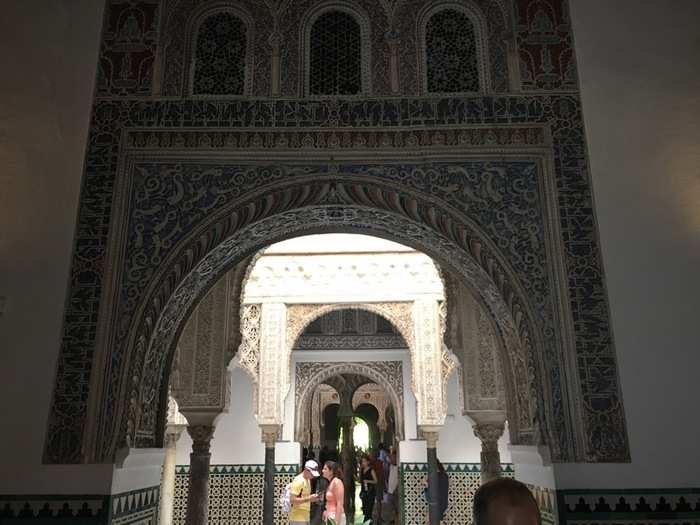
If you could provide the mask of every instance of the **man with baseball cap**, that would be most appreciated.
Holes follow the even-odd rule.
[[[315,460],[309,460],[305,462],[303,471],[295,477],[291,484],[291,495],[290,499],[292,507],[289,516],[289,525],[308,525],[310,518],[310,504],[318,499],[318,494],[311,494],[311,489],[310,480],[319,476],[318,465]]]

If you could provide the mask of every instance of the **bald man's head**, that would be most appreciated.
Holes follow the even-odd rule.
[[[527,486],[520,482],[510,478],[497,478],[481,486],[477,491],[474,497],[473,510],[473,525],[540,525],[540,513],[536,502]]]

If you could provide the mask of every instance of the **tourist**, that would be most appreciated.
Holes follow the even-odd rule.
[[[511,478],[502,477],[492,480],[484,484],[476,491],[473,502],[473,525],[540,525],[540,512],[536,501],[526,485]]]
[[[326,461],[322,470],[323,477],[327,479],[329,483],[326,493],[325,501],[326,505],[324,515],[327,525],[346,525],[344,508],[345,498],[345,494],[341,471],[337,463],[330,461]]]
[[[398,504],[399,470],[397,463],[397,456],[395,450],[391,450],[389,454],[389,467],[385,469],[386,477],[386,484],[382,500],[381,515],[381,523],[389,525],[397,522]]]
[[[318,500],[312,502],[310,510],[310,525],[323,525],[323,513],[325,509],[325,497],[329,482],[323,475],[318,477],[314,477],[311,481],[311,487],[312,493],[318,494]]]
[[[378,523],[381,512],[381,498],[384,488],[384,462],[379,458],[381,450],[380,448],[377,453],[369,452],[370,463],[377,477],[376,494],[376,499],[374,509],[375,514],[374,518]]]
[[[362,508],[364,517],[363,522],[372,521],[372,514],[374,507],[377,491],[377,484],[378,480],[377,475],[370,462],[370,457],[365,453],[361,458],[360,472],[361,488],[360,496],[362,503]]]
[[[319,476],[318,465],[315,460],[309,460],[305,462],[303,471],[295,477],[291,484],[291,494],[290,498],[291,506],[291,510],[289,514],[289,525],[308,525],[310,520],[310,504],[318,499],[318,495],[311,493],[310,479]]]

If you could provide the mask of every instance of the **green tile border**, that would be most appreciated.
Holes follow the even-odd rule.
[[[247,475],[264,474],[264,464],[215,464],[210,466],[210,474],[228,475],[227,474]],[[302,468],[297,464],[275,464],[275,474],[285,474],[298,473]],[[176,475],[186,475],[189,473],[190,465],[176,465]]]
[[[685,523],[700,523],[700,488],[693,488],[635,489],[567,489],[557,490],[557,505],[560,525],[578,522],[613,522],[617,524],[639,524],[651,522],[678,521]],[[596,511],[595,506],[601,504],[600,500],[611,509],[615,509],[621,497],[630,510],[616,510]],[[591,510],[583,512],[575,509],[578,504],[570,501],[567,506],[566,498],[580,496]],[[667,510],[667,507],[677,506],[680,498],[685,499],[685,504],[690,510]],[[640,504],[643,498],[645,506],[652,510],[635,510]],[[661,503],[660,499],[664,500],[664,510],[654,510]]]

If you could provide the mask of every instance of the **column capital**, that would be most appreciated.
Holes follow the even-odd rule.
[[[173,425],[169,424],[166,427],[164,438],[164,447],[166,448],[175,447],[182,433],[186,429],[187,425]]]
[[[281,429],[281,425],[271,425],[266,424],[262,425],[259,425],[261,431],[262,439],[265,445],[265,448],[274,448],[275,444],[278,440]]]
[[[442,427],[430,426],[421,426],[420,428],[422,436],[426,440],[427,444],[427,448],[437,448],[437,444],[439,439],[439,432]]]
[[[188,433],[192,439],[192,446],[193,454],[198,455],[208,455],[210,447],[211,440],[213,436],[215,428],[213,425],[191,425],[187,427]]]
[[[477,424],[473,426],[474,435],[485,445],[490,444],[496,444],[498,440],[503,435],[504,429],[504,424],[499,425],[492,423],[485,423],[483,424]]]

